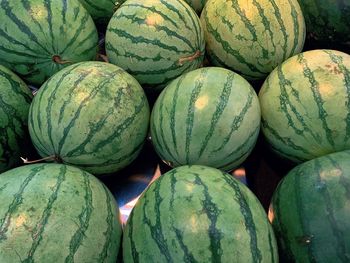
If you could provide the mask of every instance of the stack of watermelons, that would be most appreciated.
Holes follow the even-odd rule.
[[[315,0],[125,0],[0,0],[0,173],[0,262],[170,262],[350,262],[350,3],[345,1]],[[167,171],[147,187],[137,202],[125,226],[121,225],[118,206],[103,178],[118,177],[122,169],[136,165],[135,160],[147,144],[167,166]],[[259,161],[273,155],[274,166],[282,168],[284,177],[275,190],[273,181],[265,191],[274,191],[268,213],[264,209],[252,184],[244,185],[228,173],[242,166],[250,178],[257,181]]]

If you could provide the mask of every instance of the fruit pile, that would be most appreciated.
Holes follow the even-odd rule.
[[[126,262],[350,262],[350,54],[350,2],[329,0],[142,0],[115,1],[111,0],[0,0],[0,262]],[[105,176],[113,176],[124,168],[132,166],[147,142],[148,137],[157,156],[170,168],[145,190],[136,204],[125,226],[121,225],[118,206],[113,195],[101,179]],[[262,139],[269,154],[276,155],[276,161],[292,164],[273,194],[268,214],[254,192],[228,173],[239,167],[245,167],[247,159]]]

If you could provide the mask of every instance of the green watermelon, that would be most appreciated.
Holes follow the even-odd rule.
[[[244,78],[229,70],[217,67],[208,67],[195,70],[185,74],[173,81],[165,88],[156,101],[152,111],[150,129],[153,145],[160,157],[172,166],[178,166],[186,164],[198,164],[210,166],[226,170],[231,170],[243,162],[252,150],[256,142],[260,128],[260,108],[258,98],[253,88]]]
[[[212,65],[225,67],[234,70],[249,79],[263,79],[279,64],[291,56],[300,52],[303,48],[305,37],[305,25],[304,18],[297,0],[231,0],[227,1],[221,0],[209,0],[205,6],[201,14],[201,20],[205,34],[206,46],[208,58]]]
[[[144,91],[136,80],[122,69],[114,65],[102,62],[82,62],[70,66],[57,73],[52,77],[40,88],[31,105],[29,115],[29,130],[32,141],[38,152],[42,157],[77,166],[94,174],[111,173],[123,168],[136,158],[141,149],[147,134],[149,118],[149,106]]]
[[[310,46],[315,46],[318,48],[333,48],[335,47],[350,51],[350,1],[338,0],[299,0],[300,5],[304,15],[307,28],[307,40]]]
[[[118,208],[113,196],[109,191],[100,181],[90,174],[79,169],[61,164],[34,164],[13,169],[0,175],[0,262],[6,263],[15,262],[60,262],[99,263],[103,262],[116,263],[122,232]]]
[[[139,199],[131,213],[124,230],[123,239],[123,258],[125,263],[134,262],[209,262],[219,263],[224,262],[265,262],[269,263],[278,262],[277,247],[273,231],[266,214],[258,200],[247,187],[231,176],[216,169],[203,166],[184,166],[174,169],[163,175],[151,184]]]
[[[0,28],[0,64],[6,66],[18,74],[25,80],[33,84],[38,85],[42,84],[46,79],[67,65],[86,60],[93,60],[97,54],[98,44],[98,37],[96,28],[89,14],[77,0],[71,0],[67,1],[59,0],[52,1],[48,0],[0,0],[0,15],[1,19]]]
[[[19,164],[21,160],[20,156],[23,152],[24,143],[27,139],[29,137],[27,124],[29,108],[33,97],[31,91],[23,81],[16,75],[5,67],[0,65],[0,172],[3,172]]]
[[[95,21],[99,23],[107,24],[115,11],[125,0],[79,0],[82,4],[87,10]]]
[[[148,0],[144,1],[132,0],[128,0],[115,12],[107,28],[106,37],[106,50],[107,56],[110,62],[123,68],[137,79],[141,85],[164,87],[169,81],[174,79],[183,73],[198,68],[201,64],[204,57],[205,47],[203,31],[198,17],[191,7],[182,0]]]
[[[314,50],[301,53],[289,59],[275,69],[265,81],[259,93],[262,117],[262,131],[273,150],[286,158],[296,162],[301,162],[333,152],[350,149],[350,55],[332,50]]]
[[[350,262],[350,215],[349,211],[350,197],[350,151],[345,152],[339,152],[320,157],[304,163],[291,170],[279,185],[273,195],[269,213],[269,217],[273,225],[281,253],[281,262],[318,262],[322,263],[337,262]]]
[[[208,1],[206,0],[184,0],[197,12],[195,13],[200,14],[202,10],[203,9],[205,4]]]

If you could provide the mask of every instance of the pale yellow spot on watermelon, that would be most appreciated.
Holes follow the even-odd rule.
[[[162,24],[164,20],[161,16],[162,15],[156,14],[151,14],[147,16],[145,20],[146,24],[150,26],[154,26],[157,25]]]
[[[16,227],[19,227],[24,225],[27,219],[27,217],[23,214],[21,214],[16,218],[15,223]]]
[[[47,11],[45,7],[41,5],[37,5],[39,6],[32,6],[31,9],[31,16],[35,18],[36,20],[47,19]]]
[[[208,105],[209,99],[210,98],[206,95],[202,95],[204,96],[199,97],[195,103],[195,105],[196,109],[200,110],[204,108]]]
[[[328,180],[335,177],[340,177],[342,175],[342,171],[339,169],[334,169],[329,171],[323,172],[321,172],[320,175],[321,180]]]
[[[319,91],[322,97],[333,95],[331,94],[334,93],[335,89],[334,91],[334,86],[331,85],[326,83],[321,83],[323,84],[320,84],[318,88],[319,88]]]

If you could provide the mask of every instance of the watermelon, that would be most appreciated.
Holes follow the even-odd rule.
[[[183,73],[190,71],[199,67],[203,61],[205,49],[204,37],[198,16],[188,4],[181,0],[147,0],[143,1],[133,0],[128,0],[115,12],[107,28],[106,37],[106,53],[110,62],[123,68],[137,79],[141,85],[162,88],[170,81],[174,79]]]
[[[244,185],[230,175],[213,168],[195,165],[178,167],[161,176],[149,186],[140,198],[131,213],[124,230],[122,245],[123,249],[123,258],[125,263],[134,262],[248,262],[278,262],[277,247],[273,231],[265,212],[255,195]]]
[[[73,63],[88,60],[93,60],[97,54],[98,46],[98,36],[96,28],[89,14],[77,0],[57,0],[53,1],[45,0],[0,0],[0,15],[1,19],[0,28],[0,64],[4,65],[20,75],[21,78],[35,85],[40,85],[49,77],[64,67]]]
[[[31,92],[27,85],[16,75],[11,71],[3,66],[0,65],[0,172],[3,172],[19,164],[20,162],[20,155],[24,152],[23,147],[27,138],[29,137],[27,124],[29,108],[33,97]]]
[[[143,89],[136,80],[122,69],[114,65],[102,62],[82,62],[70,66],[57,73],[46,82],[39,90],[32,103],[30,108],[28,124],[31,139],[39,154],[44,158],[48,158],[55,161],[77,166],[96,175],[106,173],[116,172],[130,163],[136,158],[141,149],[147,134],[149,118],[149,105]]]
[[[218,168],[229,171],[242,163],[252,150],[256,142],[260,128],[260,109],[258,97],[250,84],[239,75],[227,69],[216,67],[205,67],[182,75],[168,85],[162,92],[156,101],[152,111],[150,129],[153,145],[160,157],[172,166],[178,166],[186,164],[199,164]]]
[[[184,0],[197,12],[195,13],[200,14],[202,10],[203,9],[205,4],[208,1],[206,0]]]
[[[85,7],[92,17],[97,23],[107,24],[112,16],[113,14],[125,0],[79,0],[84,7]]]
[[[304,15],[307,28],[307,40],[310,45],[319,48],[331,48],[338,47],[335,49],[341,48],[350,52],[350,1],[338,0],[299,0],[300,5]]]
[[[273,195],[269,212],[269,216],[274,228],[281,253],[281,262],[318,262],[322,263],[337,262],[350,262],[350,215],[349,210],[350,194],[350,151],[333,153],[314,159],[299,165],[289,172],[279,185]]]
[[[295,162],[303,162],[333,152],[350,149],[350,55],[332,50],[312,50],[297,55],[289,59],[275,69],[265,81],[259,93],[259,98],[261,106],[262,122],[262,131],[273,150],[282,156]]]
[[[237,72],[250,80],[263,79],[279,64],[291,56],[300,52],[303,48],[305,37],[305,25],[304,18],[297,0],[232,0],[228,1],[220,0],[209,0],[205,6],[201,14],[201,20],[205,34],[206,47],[208,58],[212,65],[228,68]]]
[[[122,233],[118,207],[113,196],[106,187],[100,181],[90,174],[77,168],[61,164],[52,164],[43,163],[24,166],[0,174],[0,262],[92,262],[105,262],[116,263]]]

